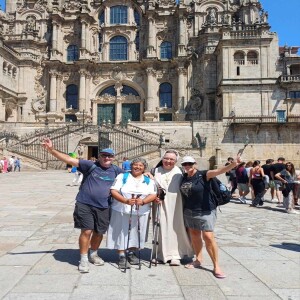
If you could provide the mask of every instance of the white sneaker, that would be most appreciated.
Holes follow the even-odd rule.
[[[274,198],[270,201],[273,203],[278,203],[278,199]]]
[[[173,259],[171,260],[169,265],[172,266],[180,266],[181,264],[179,259]]]
[[[247,205],[247,201],[245,200],[247,200],[245,196],[241,197],[241,199],[245,205],[246,203]]]
[[[300,212],[296,210],[292,209],[293,210],[287,210],[287,213],[292,214],[300,214]]]
[[[89,259],[90,262],[97,266],[101,266],[105,264],[104,263],[103,259],[98,256],[98,254],[94,254],[96,255],[91,256]]]
[[[78,269],[81,273],[88,273],[89,271],[89,262],[85,260],[81,260],[79,264]]]

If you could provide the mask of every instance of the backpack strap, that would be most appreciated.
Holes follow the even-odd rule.
[[[129,176],[129,172],[124,172],[126,173],[123,173],[122,185],[125,185]],[[148,186],[150,182],[150,178],[144,175],[143,174],[144,179],[143,183],[144,181]]]
[[[95,165],[97,164],[93,164],[84,175],[80,186],[79,189],[80,189],[82,188],[84,183],[88,177],[97,166]]]

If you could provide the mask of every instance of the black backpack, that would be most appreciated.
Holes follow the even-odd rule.
[[[230,202],[231,197],[231,193],[228,189],[218,178],[215,177],[210,180],[210,192],[212,199],[217,207],[218,206],[224,205]]]

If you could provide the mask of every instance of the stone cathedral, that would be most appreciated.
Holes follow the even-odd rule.
[[[56,0],[6,0],[6,12],[0,10],[0,127],[8,129],[11,123],[20,128],[34,123],[38,126],[46,122],[52,126],[63,126],[67,123],[82,122],[97,125],[104,123],[115,124],[130,122],[146,129],[164,133],[170,144],[190,145],[196,133],[207,141],[207,156],[214,155],[215,148],[222,147],[224,157],[231,153],[235,143],[243,144],[246,135],[252,145],[251,156],[262,159],[281,154],[300,162],[299,144],[300,140],[300,58],[297,47],[287,45],[279,47],[277,34],[271,31],[267,13],[258,0]]]

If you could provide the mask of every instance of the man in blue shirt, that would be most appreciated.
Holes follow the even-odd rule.
[[[130,172],[131,170],[131,161],[129,161],[127,157],[125,157],[123,158],[122,169],[126,172]]]
[[[124,172],[119,167],[112,165],[115,153],[112,149],[108,148],[101,150],[97,161],[95,162],[88,160],[73,158],[66,154],[54,149],[52,142],[49,138],[44,138],[42,145],[48,152],[58,159],[70,165],[77,167],[84,177],[83,182],[76,197],[75,209],[73,214],[74,220],[74,227],[81,229],[79,240],[79,245],[81,258],[78,268],[80,272],[85,273],[89,272],[89,261],[95,265],[103,265],[104,261],[98,256],[98,250],[104,235],[107,230],[109,225],[110,195],[110,189],[117,175]],[[90,256],[88,260],[89,245],[90,247]],[[91,169],[94,164],[96,166]]]

